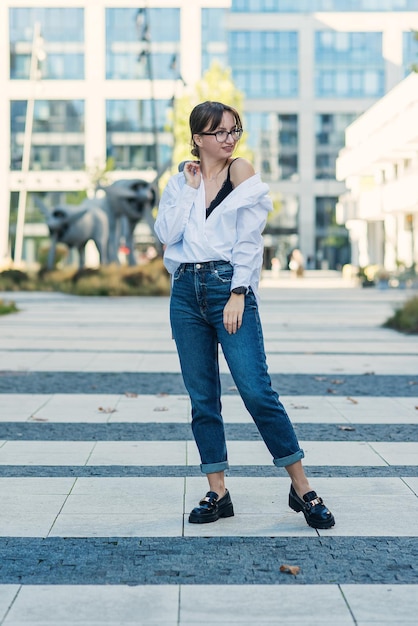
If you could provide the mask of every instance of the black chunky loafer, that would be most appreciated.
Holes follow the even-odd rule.
[[[297,512],[303,512],[308,525],[314,528],[323,529],[328,529],[335,525],[335,521],[334,517],[327,507],[324,504],[322,498],[318,497],[315,491],[311,491],[303,495],[303,500],[300,498],[292,486],[291,485],[289,496],[289,507]]]
[[[223,517],[225,518],[234,516],[234,509],[228,489],[225,494],[221,499],[218,499],[218,493],[211,491],[207,492],[206,496],[199,502],[199,506],[195,507],[191,512],[189,516],[189,522],[199,524],[214,522]]]

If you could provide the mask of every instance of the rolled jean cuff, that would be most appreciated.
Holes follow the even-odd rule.
[[[207,474],[225,471],[225,470],[229,469],[229,465],[228,461],[223,461],[223,462],[207,464],[201,464],[200,467],[201,471],[203,474]]]
[[[272,459],[275,466],[280,467],[285,467],[293,464],[299,461],[305,457],[304,452],[301,448],[300,450],[291,455],[285,457]]]

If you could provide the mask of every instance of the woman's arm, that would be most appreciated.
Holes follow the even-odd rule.
[[[272,208],[271,200],[267,195],[268,187],[262,183],[263,188],[256,193],[252,202],[246,202],[246,206],[238,209],[237,216],[237,237],[232,253],[232,261],[234,272],[231,289],[241,286],[249,286],[251,278],[255,271],[261,270],[263,255],[263,240],[262,235],[266,222],[268,213]],[[244,159],[238,158],[231,167],[231,178],[234,188],[255,174],[252,164]],[[249,192],[250,196],[253,188]]]
[[[163,192],[159,205],[157,218],[154,226],[155,232],[159,240],[164,244],[172,244],[181,240],[190,215],[191,209],[197,194],[197,189],[187,184],[180,185],[180,178],[178,175],[171,178]]]
[[[231,286],[231,290],[240,286],[249,286],[255,272],[261,272],[264,244],[262,235],[267,219],[268,212],[271,210],[271,202],[270,197],[266,196],[253,205],[238,209],[237,218],[237,239],[232,251],[232,263],[234,270]]]

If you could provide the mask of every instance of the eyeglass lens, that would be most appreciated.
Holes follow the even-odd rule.
[[[240,129],[234,129],[231,131],[218,131],[215,133],[215,137],[217,141],[221,143],[227,140],[228,135],[232,135],[230,136],[235,140],[239,140],[242,135],[242,130]]]

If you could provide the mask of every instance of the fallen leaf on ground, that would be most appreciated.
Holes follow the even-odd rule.
[[[284,573],[288,573],[296,576],[300,571],[300,567],[295,565],[290,565],[284,564],[280,566],[280,571]]]
[[[347,401],[348,400],[354,404],[358,404],[358,401],[350,397],[347,397]]]
[[[98,410],[100,412],[108,414],[116,412],[116,409],[109,407],[105,408],[103,407],[99,407]]]
[[[351,426],[348,426],[342,425],[337,427],[340,428],[338,429],[345,431],[355,431],[355,428]]]

